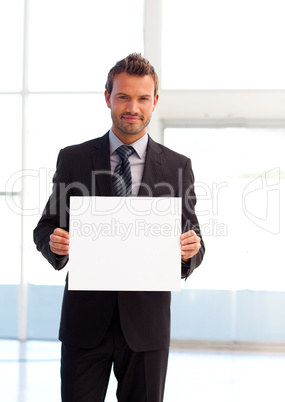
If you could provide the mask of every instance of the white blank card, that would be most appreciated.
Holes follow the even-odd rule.
[[[181,198],[171,197],[154,198],[150,197],[70,197],[70,244],[69,267],[69,290],[159,291],[180,290],[181,262],[180,237],[181,231]]]

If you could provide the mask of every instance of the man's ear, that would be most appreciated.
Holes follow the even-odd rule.
[[[157,94],[154,99],[153,107],[152,111],[154,112],[155,109],[157,105],[159,97],[159,95]]]
[[[106,89],[104,95],[105,93],[105,100],[108,108],[111,108],[110,97],[110,95],[107,91]]]

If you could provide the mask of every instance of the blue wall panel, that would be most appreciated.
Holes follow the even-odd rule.
[[[171,335],[173,339],[214,340],[220,340],[224,341],[232,339],[232,320],[233,302],[232,291],[191,290],[183,290],[180,292],[172,292],[172,307],[171,312],[172,316]]]
[[[173,292],[171,312],[172,316],[171,335],[173,339],[184,340],[235,341],[285,342],[285,321],[284,317],[285,305],[285,292],[263,292],[243,290],[239,291],[215,290],[197,290],[185,289],[180,292]],[[44,286],[28,285],[28,339],[57,340],[63,290],[63,286]],[[0,285],[0,338],[18,338],[18,285]]]
[[[236,317],[236,336],[238,340],[243,341],[285,342],[285,292],[248,291],[239,291],[237,294],[236,304],[237,308]]]
[[[29,285],[28,290],[28,339],[58,339],[58,333],[61,309],[62,296],[64,287],[62,286],[45,286]]]
[[[0,338],[18,338],[18,289],[19,289],[18,285],[0,285]]]

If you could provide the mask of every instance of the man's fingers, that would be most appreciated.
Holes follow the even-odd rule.
[[[193,251],[198,252],[198,250],[199,250],[201,246],[200,242],[195,242],[197,243],[190,244],[183,246],[181,246],[181,251],[183,254],[183,255],[188,253],[192,253]]]
[[[181,245],[185,245],[193,243],[200,242],[200,237],[196,235],[196,233],[192,230],[189,231],[184,233],[180,236],[181,241]]]
[[[194,230],[190,230],[186,232],[181,235],[180,237],[182,240],[193,236],[196,236],[196,234]]]
[[[195,236],[190,237],[183,240],[181,242],[182,245],[192,244],[195,243],[200,242],[200,238],[199,237],[195,235]]]
[[[66,255],[69,253],[69,249],[70,237],[68,232],[62,229],[58,228],[56,228],[52,234],[50,236],[50,240],[49,245],[52,252],[61,255]]]
[[[52,243],[69,244],[70,241],[69,238],[58,236],[54,234],[53,234],[51,235],[50,236],[50,240]]]
[[[61,250],[69,250],[69,243],[63,243],[50,241],[49,243],[51,247]]]
[[[69,254],[69,245],[66,245],[58,243],[53,243],[51,240],[49,243],[51,251],[56,254],[62,255],[66,255]]]
[[[189,244],[191,243],[182,246],[181,249],[184,251],[197,249],[195,248],[199,247],[200,249],[200,245],[201,246],[199,241],[198,241],[194,243]]]
[[[192,230],[189,231],[184,233],[180,236],[181,250],[181,255],[183,260],[186,261],[188,260],[198,252],[201,247],[200,241],[201,243],[201,241],[200,237],[196,235],[196,233]]]
[[[67,238],[69,239],[70,237],[69,232],[65,231],[65,230],[60,228],[56,228],[53,233],[55,235],[62,237]]]
[[[50,236],[50,240],[54,243],[69,244],[70,238],[70,236],[68,232],[60,228],[56,228]]]

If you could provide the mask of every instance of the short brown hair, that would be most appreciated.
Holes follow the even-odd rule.
[[[146,58],[142,57],[141,53],[132,53],[125,58],[117,62],[111,69],[108,74],[107,81],[105,87],[106,91],[110,94],[112,93],[114,77],[119,74],[123,72],[127,73],[127,74],[140,76],[151,75],[154,81],[154,98],[158,91],[158,87],[159,83],[158,81],[158,77],[153,66],[149,62]]]

